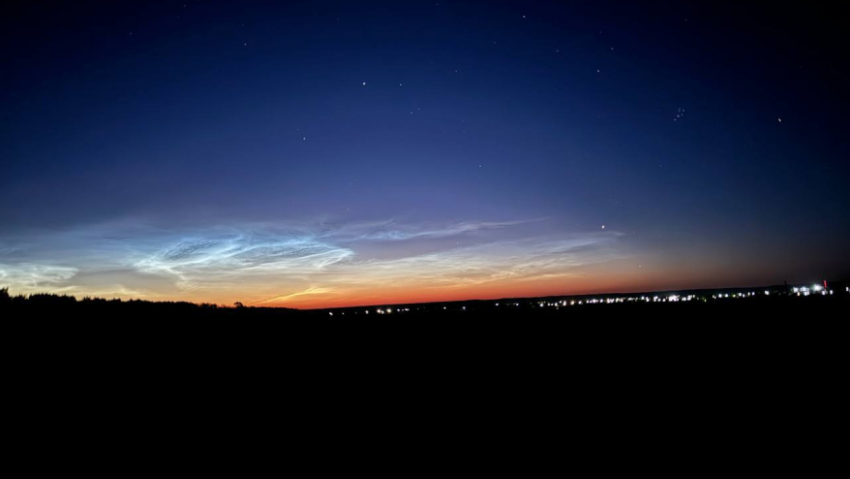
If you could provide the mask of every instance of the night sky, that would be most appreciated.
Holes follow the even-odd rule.
[[[313,307],[442,300],[759,285],[850,277],[850,134],[846,29],[838,12],[802,3],[787,7],[777,2],[723,7],[712,3],[398,1],[388,2],[343,1],[28,2],[3,12],[0,78],[0,284],[13,294],[46,293],[274,306]]]

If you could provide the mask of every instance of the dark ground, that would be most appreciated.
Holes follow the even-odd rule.
[[[534,298],[393,305],[311,310],[299,310],[283,308],[230,307],[180,302],[155,302],[132,300],[77,299],[73,297],[44,294],[25,296],[0,295],[0,315],[8,320],[34,320],[45,321],[95,319],[121,320],[206,319],[283,319],[288,320],[321,319],[323,323],[336,323],[354,320],[497,320],[501,319],[520,320],[569,320],[606,319],[621,321],[688,320],[726,321],[733,319],[748,321],[793,320],[800,321],[845,319],[850,308],[850,294],[840,291],[832,296],[812,295],[808,297],[780,294],[728,299],[710,299],[712,292],[699,292],[706,299],[686,302],[629,302],[609,304],[576,304],[554,308],[552,302],[586,300],[591,297],[604,300],[628,296],[653,295],[666,298],[669,293],[638,293],[630,295],[603,295],[556,298]]]
[[[473,301],[392,306],[392,314],[376,314],[388,306],[303,311],[278,308],[227,308],[187,303],[158,303],[142,301],[79,300],[51,295],[17,296],[0,295],[0,314],[8,343],[51,344],[61,350],[74,350],[83,344],[122,353],[129,350],[155,348],[174,355],[195,348],[216,353],[225,352],[251,357],[255,355],[313,356],[318,351],[366,356],[374,349],[402,356],[418,351],[424,356],[431,356],[436,348],[462,355],[480,348],[495,354],[510,352],[526,355],[595,355],[597,350],[626,351],[644,356],[653,354],[655,349],[689,355],[698,350],[710,356],[723,349],[745,353],[767,349],[775,354],[801,350],[816,355],[846,350],[845,323],[850,316],[850,293],[829,296],[759,295],[747,298],[666,303],[585,304],[556,308],[538,305],[555,299],[524,299],[493,301]]]
[[[625,463],[629,469],[727,471],[747,459],[753,472],[771,464],[793,472],[824,470],[823,459],[837,455],[840,442],[830,438],[846,426],[843,385],[846,381],[848,297],[759,297],[715,302],[593,305],[555,309],[494,307],[492,302],[469,302],[411,306],[411,312],[367,316],[313,311],[206,307],[174,303],[82,301],[43,296],[26,301],[0,300],[5,364],[4,389],[15,448],[25,455],[32,444],[56,443],[69,452],[66,466],[80,460],[72,445],[86,447],[85,434],[98,434],[98,450],[118,459],[128,452],[128,436],[152,446],[184,456],[187,443],[244,443],[265,456],[281,443],[288,452],[307,458],[332,443],[390,451],[400,459],[413,448],[431,455],[434,447],[445,460],[479,446],[502,451],[486,463],[503,468],[501,455],[514,458],[527,446],[532,457],[560,457],[566,451],[592,458],[596,468]],[[522,471],[536,470],[533,462],[520,466]]]

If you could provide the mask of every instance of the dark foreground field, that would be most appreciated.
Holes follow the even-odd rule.
[[[609,361],[654,357],[669,368],[682,359],[697,357],[700,362],[734,362],[736,358],[756,358],[777,364],[785,360],[816,362],[821,366],[840,363],[847,339],[845,323],[850,316],[850,294],[807,295],[731,292],[729,298],[711,292],[684,302],[684,295],[656,294],[641,301],[628,301],[642,296],[613,295],[564,298],[536,298],[362,307],[325,310],[237,307],[139,301],[85,300],[49,295],[5,297],[0,302],[0,313],[8,346],[55,355],[56,350],[66,357],[78,357],[97,351],[93,358],[101,366],[112,357],[134,356],[134,361],[159,361],[164,357],[197,356],[199,361],[219,357],[310,368],[325,361],[345,361],[370,357],[382,367],[394,367],[395,359],[415,356],[417,361],[451,362],[445,358],[506,356],[555,364],[573,361],[594,368]]]
[[[161,302],[88,299],[78,300],[72,296],[38,295],[11,297],[7,295],[0,296],[0,315],[7,320],[38,320],[42,321],[98,319],[116,320],[143,319],[158,321],[166,319],[210,319],[321,320],[325,323],[360,321],[447,320],[571,320],[604,319],[647,321],[662,319],[692,320],[697,319],[764,321],[769,320],[836,320],[850,317],[850,294],[804,296],[777,294],[770,296],[756,295],[717,299],[708,294],[689,300],[667,301],[668,295],[655,296],[651,301],[651,292],[645,298],[639,294],[631,296],[632,302],[624,295],[566,298],[534,298],[377,306],[308,310],[282,308],[228,307],[180,302]]]
[[[496,438],[520,424],[533,430],[546,429],[546,443],[554,430],[574,434],[577,423],[588,426],[580,439],[609,437],[612,431],[629,444],[644,444],[648,434],[665,434],[672,443],[694,451],[693,442],[679,440],[687,435],[709,438],[720,434],[724,446],[740,441],[736,449],[752,455],[750,430],[784,443],[792,430],[806,437],[826,437],[806,427],[834,423],[846,361],[848,295],[829,296],[760,296],[708,301],[590,304],[555,307],[556,300],[477,301],[311,311],[251,308],[217,308],[189,304],[75,300],[44,296],[15,301],[9,298],[0,306],[10,388],[20,410],[37,409],[39,417],[75,432],[93,417],[107,416],[122,428],[129,416],[142,423],[190,424],[199,431],[221,428],[220,416],[238,414],[241,421],[258,425],[281,424],[285,435],[300,420],[310,424],[297,438],[341,430],[354,434],[346,441],[363,441],[359,431],[372,430],[377,417],[411,433],[435,427],[450,441],[465,427]]]

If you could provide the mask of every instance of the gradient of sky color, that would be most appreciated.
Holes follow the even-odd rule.
[[[0,284],[15,294],[45,291],[94,296],[301,307],[768,284],[846,278],[850,273],[850,183],[847,86],[850,78],[840,22],[827,8],[748,4],[728,8],[700,2],[683,5],[637,2],[259,2],[249,1],[129,2],[30,2],[7,12],[2,22],[0,167]]]

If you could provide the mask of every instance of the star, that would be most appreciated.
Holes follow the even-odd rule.
[[[602,224],[601,229],[605,229],[606,227],[607,226],[603,225]]]
[[[366,81],[362,82],[362,86],[366,86],[366,82],[364,82]]]
[[[782,119],[780,118],[778,118],[778,122],[781,123],[782,123]]]

